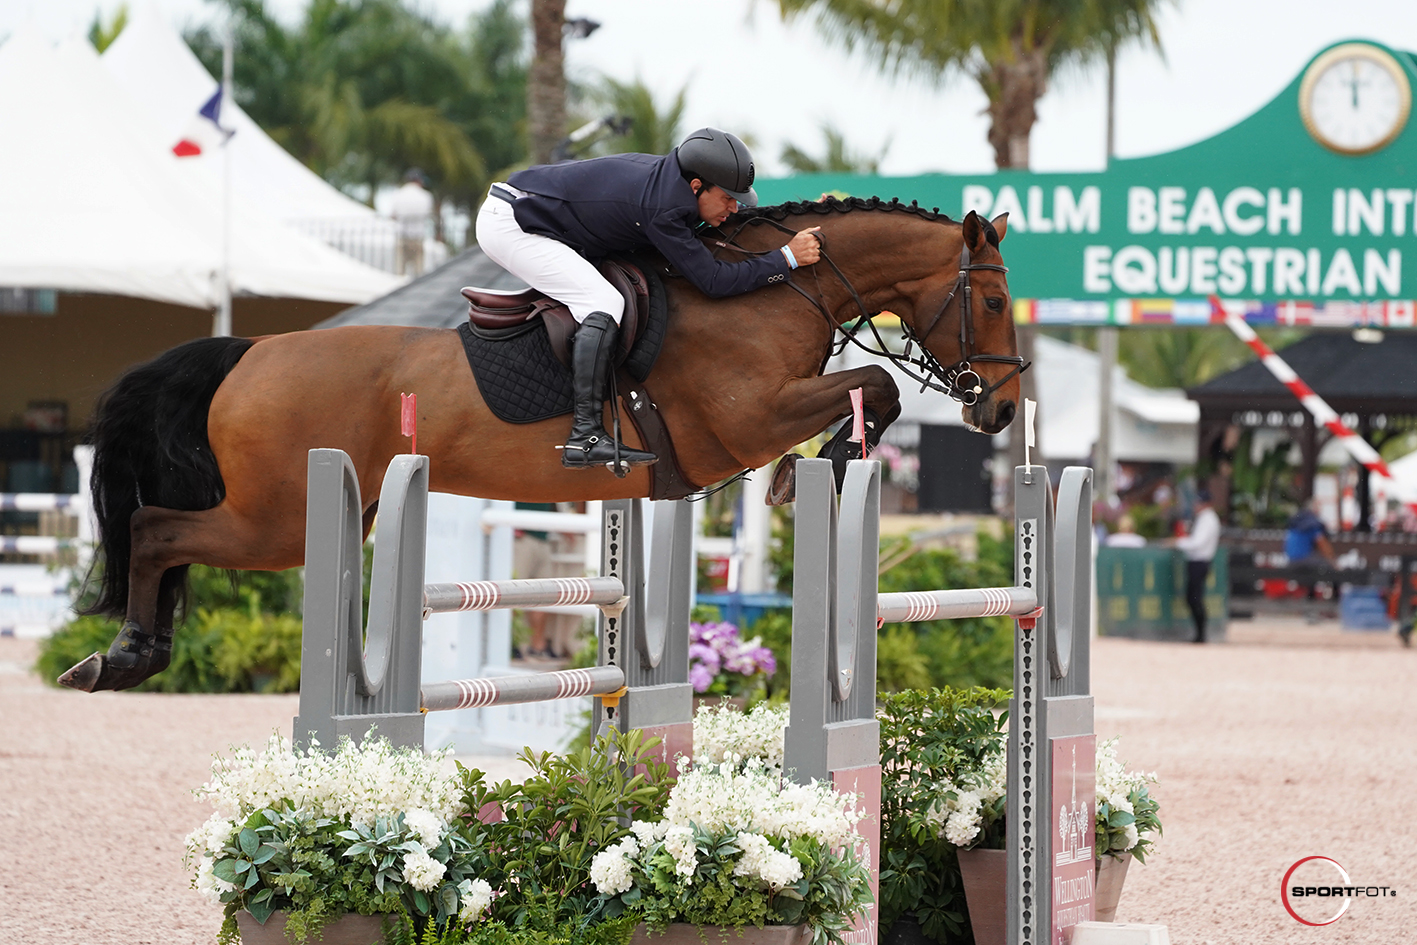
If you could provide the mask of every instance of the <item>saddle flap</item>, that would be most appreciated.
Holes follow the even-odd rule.
[[[533,288],[514,292],[468,287],[463,287],[460,293],[469,301],[469,320],[477,327],[488,329],[498,329],[512,327],[528,320],[536,314],[535,303],[545,299],[544,294]]]

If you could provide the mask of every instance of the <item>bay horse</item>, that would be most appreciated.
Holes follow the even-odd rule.
[[[256,338],[207,338],[190,341],[125,374],[103,397],[94,413],[92,492],[105,557],[98,597],[89,611],[126,619],[107,654],[93,654],[59,678],[64,685],[88,691],[130,688],[168,665],[176,609],[184,598],[188,564],[247,570],[281,570],[304,563],[307,450],[338,447],[351,457],[359,476],[368,533],[382,473],[407,442],[400,432],[399,393],[418,393],[418,432],[431,458],[430,487],[435,491],[521,501],[578,501],[649,496],[650,469],[641,467],[620,479],[604,470],[565,469],[556,448],[565,441],[568,417],[520,425],[500,422],[483,403],[456,330],[361,325]],[[931,385],[962,400],[964,420],[986,434],[1001,431],[1016,415],[1019,370],[1010,297],[998,245],[1008,229],[1004,215],[991,222],[971,212],[960,222],[898,200],[826,199],[739,212],[708,245],[723,257],[776,250],[798,229],[818,224],[829,258],[781,283],[728,299],[711,300],[680,279],[668,279],[669,326],[650,384],[684,472],[693,483],[709,484],[768,463],[851,413],[848,391],[863,387],[865,406],[880,421],[868,436],[872,446],[899,411],[899,392],[890,374],[878,365],[821,374],[844,323],[870,327],[860,316],[892,311],[918,350],[912,361]],[[627,424],[627,442],[643,447]]]

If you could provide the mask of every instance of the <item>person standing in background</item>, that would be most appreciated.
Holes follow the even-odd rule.
[[[434,198],[424,187],[424,175],[418,168],[412,168],[405,174],[405,182],[394,194],[391,206],[391,214],[397,225],[395,268],[396,274],[417,277],[424,273],[424,242],[429,234],[429,226],[434,210]]]
[[[1195,508],[1192,525],[1188,535],[1172,540],[1173,546],[1184,552],[1187,559],[1187,576],[1186,599],[1196,627],[1193,643],[1204,643],[1207,618],[1205,606],[1205,584],[1218,548],[1221,532],[1221,523],[1214,509],[1209,491],[1203,488],[1197,491]]]

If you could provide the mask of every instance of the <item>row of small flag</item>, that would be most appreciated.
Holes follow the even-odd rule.
[[[1094,325],[1196,325],[1223,324],[1224,318],[1216,315],[1208,299],[1167,298],[1129,299],[1110,300],[1013,299],[1015,322],[1022,324]],[[1350,328],[1355,327],[1393,328],[1417,328],[1417,303],[1411,300],[1366,302],[1338,301],[1315,303],[1304,301],[1248,301],[1226,301],[1225,310],[1254,325]]]

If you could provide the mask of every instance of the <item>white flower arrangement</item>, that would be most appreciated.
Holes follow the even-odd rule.
[[[751,710],[744,713],[730,702],[717,705],[705,705],[698,710],[693,721],[693,741],[696,765],[715,765],[738,762],[751,758],[761,759],[768,768],[780,770],[784,753],[785,731],[789,721],[789,706],[760,703]]]
[[[187,861],[195,864],[193,886],[208,899],[227,908],[223,940],[234,937],[233,915],[244,908],[262,923],[275,909],[290,910],[303,934],[317,931],[322,920],[343,911],[405,913],[439,922],[471,922],[485,913],[495,894],[488,884],[469,875],[475,858],[471,841],[457,829],[465,814],[461,785],[445,752],[426,756],[420,751],[392,748],[386,739],[367,739],[361,746],[344,739],[334,753],[322,753],[317,746],[297,752],[286,739],[274,735],[260,752],[242,747],[229,758],[214,760],[211,779],[193,793],[212,804],[216,811],[186,838]],[[306,875],[310,882],[292,883],[288,876]]]
[[[1148,785],[1159,781],[1155,773],[1127,771],[1117,756],[1117,736],[1097,744],[1096,761],[1096,843],[1098,856],[1131,853],[1142,862],[1150,845],[1162,830],[1157,815],[1158,805],[1149,793]],[[968,848],[978,840],[985,825],[982,813],[1007,793],[1007,751],[1001,746],[999,751],[990,754],[980,770],[959,773],[959,783],[945,781],[936,783],[936,797],[924,817],[935,828],[937,836],[959,847]]]
[[[611,915],[619,909],[640,909],[652,930],[676,921],[730,926],[805,923],[813,930],[814,944],[841,943],[841,934],[870,903],[869,866],[856,852],[862,845],[855,827],[864,814],[855,795],[839,793],[826,783],[784,784],[779,774],[757,757],[742,762],[732,750],[724,747],[725,763],[690,766],[681,759],[679,780],[671,790],[662,821],[631,823],[631,835],[594,856],[590,876],[598,892],[612,901]]]

